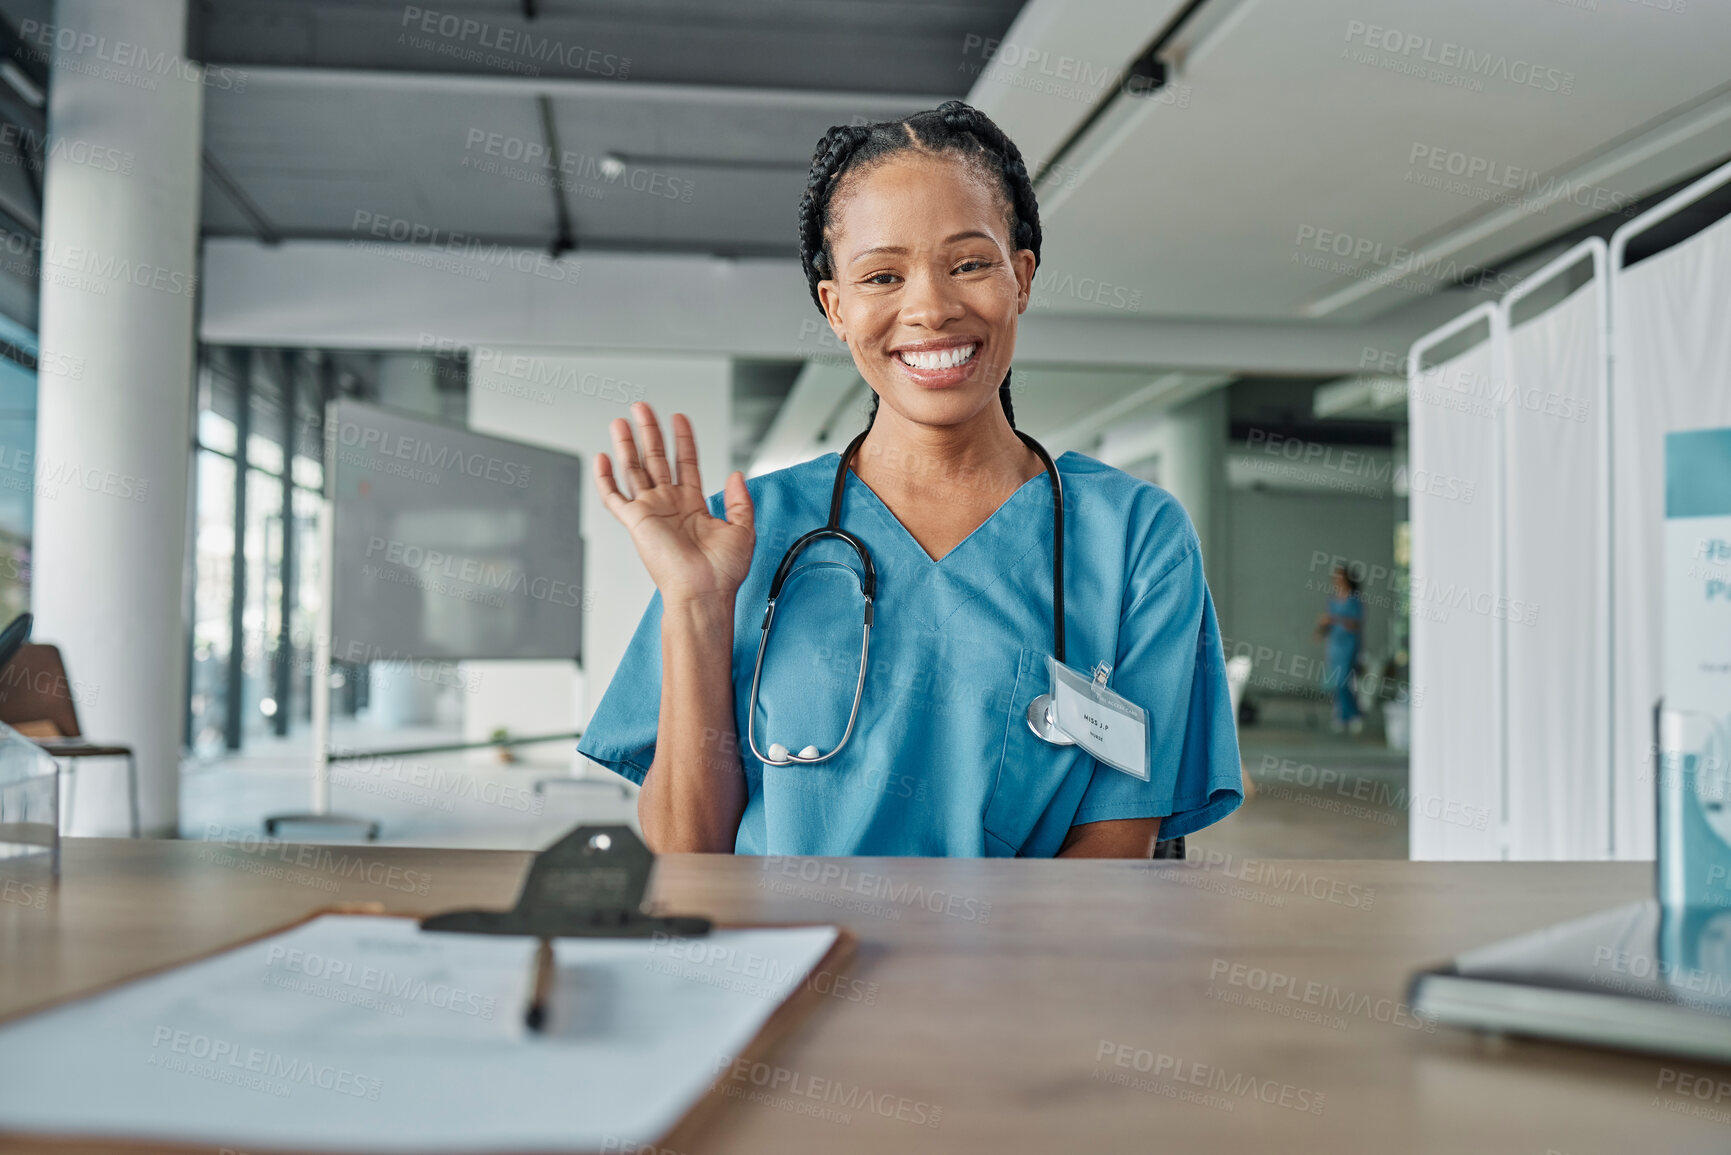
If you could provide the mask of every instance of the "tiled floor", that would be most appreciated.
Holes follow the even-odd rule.
[[[1353,737],[1291,729],[1253,728],[1241,732],[1241,754],[1252,788],[1240,810],[1214,826],[1186,840],[1189,853],[1217,851],[1245,858],[1407,858],[1408,824],[1404,803],[1408,778],[1407,755],[1387,748],[1380,737]]]
[[[635,822],[635,802],[612,776],[595,769],[596,779],[580,783],[571,778],[577,757],[563,745],[524,747],[524,761],[506,766],[486,755],[452,753],[334,763],[332,767],[332,809],[381,822],[380,842],[400,845],[540,849],[580,822]],[[1237,813],[1187,841],[1192,855],[1213,851],[1245,858],[1403,858],[1407,857],[1406,755],[1387,749],[1379,736],[1338,736],[1308,728],[1303,716],[1279,716],[1240,735],[1245,768],[1256,789]],[[256,741],[238,756],[182,773],[182,835],[191,839],[257,834],[266,815],[306,810],[311,796],[307,740],[304,735],[279,741]],[[376,749],[455,741],[453,734],[434,732],[379,734],[339,730],[332,745],[341,749]],[[279,837],[324,842],[359,842],[361,832],[351,827],[284,825]],[[549,778],[558,780],[537,793],[535,783]]]
[[[490,753],[457,752],[336,762],[331,765],[331,810],[380,822],[380,843],[419,846],[540,849],[580,822],[635,822],[635,805],[618,778],[597,770],[595,780],[581,783],[571,776],[577,758],[566,743],[521,747],[522,761],[503,765]],[[197,839],[259,834],[265,816],[308,810],[310,799],[309,743],[304,733],[280,740],[258,740],[234,757],[182,771],[181,836]],[[347,751],[398,748],[460,741],[455,734],[434,731],[371,733],[356,729],[335,731],[331,746]],[[361,830],[351,826],[283,824],[278,837],[321,842],[361,842]],[[539,792],[536,783],[554,779]]]

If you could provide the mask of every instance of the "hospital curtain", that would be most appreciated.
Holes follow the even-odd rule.
[[[1409,493],[1412,548],[1411,583],[1411,733],[1409,817],[1411,859],[1492,859],[1500,856],[1501,764],[1498,622],[1491,609],[1498,588],[1497,519],[1501,417],[1493,399],[1499,385],[1500,325],[1487,319],[1488,338],[1441,364],[1420,370],[1409,382]]]
[[[1508,389],[1505,404],[1505,613],[1508,825],[1508,858],[1551,860],[1606,858],[1609,848],[1609,749],[1605,710],[1608,692],[1607,560],[1603,506],[1605,308],[1603,276],[1593,276],[1553,306],[1524,320],[1516,307],[1508,331]],[[1595,266],[1588,252],[1560,271]]]

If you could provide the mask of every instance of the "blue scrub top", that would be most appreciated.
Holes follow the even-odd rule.
[[[1350,629],[1339,621],[1331,620],[1327,634],[1327,647],[1330,654],[1351,655],[1356,653],[1361,641],[1360,634]],[[1364,607],[1359,594],[1355,592],[1342,597],[1331,595],[1328,600],[1328,612],[1332,619],[1347,619],[1358,623],[1362,629],[1364,618]]]
[[[1142,782],[1073,747],[1053,747],[1033,735],[1024,719],[1028,703],[1048,686],[1045,658],[1052,650],[1052,496],[1045,472],[1024,483],[995,513],[943,558],[935,562],[856,473],[848,472],[840,525],[864,540],[876,566],[877,594],[864,692],[853,736],[841,753],[821,764],[776,766],[758,761],[747,744],[747,707],[769,583],[792,540],[826,522],[838,453],[749,480],[758,531],[751,568],[736,598],[733,667],[737,744],[749,790],[735,852],[786,855],[1054,856],[1072,825],[1104,820],[1162,817],[1160,838],[1184,836],[1223,818],[1242,802],[1241,766],[1217,623],[1194,530],[1183,507],[1165,490],[1076,452],[1057,458],[1065,499],[1066,660],[1079,671],[1109,662],[1111,688],[1148,711],[1150,781]],[[863,609],[855,555],[845,544],[826,540],[806,550],[783,588],[763,666],[756,745],[832,750],[844,732],[858,679]],[[655,757],[661,681],[660,593],[655,594],[577,749],[639,785]],[[708,500],[713,515],[724,513],[719,493]]]

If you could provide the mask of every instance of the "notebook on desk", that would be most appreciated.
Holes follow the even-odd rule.
[[[1666,908],[1651,898],[1461,954],[1450,963],[1416,974],[1408,1000],[1416,1013],[1446,1024],[1490,1032],[1529,1036],[1723,1062],[1731,1060],[1731,910]]]
[[[40,1137],[252,1151],[441,1152],[562,1152],[630,1149],[663,1141],[737,1059],[755,1055],[780,1031],[809,976],[841,965],[853,946],[849,935],[833,926],[718,929],[701,939],[558,939],[550,1019],[539,1034],[524,1026],[536,939],[424,932],[409,918],[328,913],[206,958],[0,1024],[0,1146],[27,1149]]]

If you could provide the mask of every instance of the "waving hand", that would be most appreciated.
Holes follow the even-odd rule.
[[[615,479],[613,463],[605,452],[595,456],[594,477],[603,502],[629,533],[664,602],[725,598],[729,604],[749,570],[755,539],[753,507],[742,472],[730,473],[724,488],[726,520],[711,516],[702,488],[694,436],[688,418],[675,412],[672,423],[677,469],[668,459],[659,422],[649,404],[638,402],[631,407],[637,435],[623,417],[611,422],[610,431],[623,478]],[[621,482],[629,484],[629,496]]]

